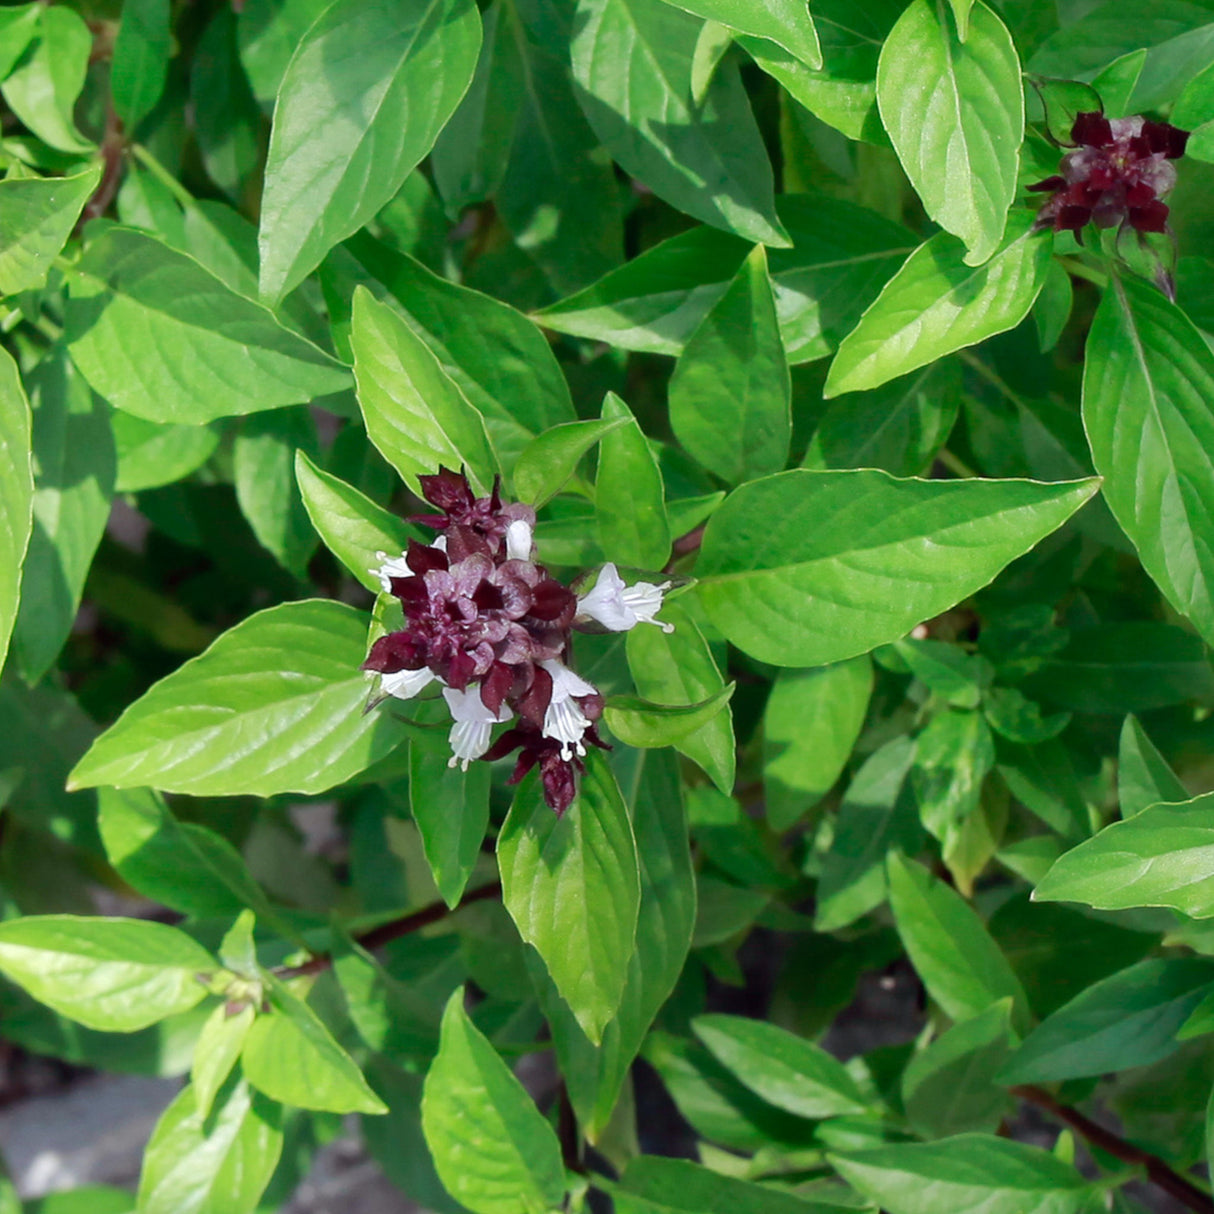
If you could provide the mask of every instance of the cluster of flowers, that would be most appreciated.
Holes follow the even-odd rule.
[[[604,702],[595,687],[570,669],[572,629],[626,631],[641,622],[653,623],[669,583],[626,586],[614,564],[604,565],[592,590],[580,597],[556,580],[533,557],[534,509],[522,503],[503,504],[497,483],[489,497],[475,497],[465,475],[442,468],[437,475],[419,477],[423,495],[441,512],[412,520],[441,533],[430,546],[413,541],[399,558],[376,553],[383,563],[375,571],[385,591],[400,599],[406,627],[376,639],[362,668],[379,676],[379,692],[407,700],[437,681],[453,718],[450,765],[497,759],[520,750],[511,784],[539,765],[546,802],[560,815],[572,802],[587,743],[604,748],[596,728]],[[492,743],[493,726],[516,719],[518,723]]]
[[[1032,191],[1053,191],[1039,212],[1038,226],[1079,233],[1091,220],[1104,229],[1123,223],[1142,233],[1165,231],[1169,209],[1160,199],[1176,184],[1176,168],[1168,162],[1184,155],[1189,133],[1164,122],[1149,121],[1139,115],[1110,121],[1100,112],[1079,112],[1070,135],[1075,149],[1064,156],[1058,174],[1028,187]]]

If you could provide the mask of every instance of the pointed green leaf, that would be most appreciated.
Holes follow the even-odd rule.
[[[64,331],[73,360],[95,390],[113,405],[155,422],[196,423],[304,402],[349,387],[349,372],[312,343],[280,325],[268,309],[233,292],[200,263],[140,231],[110,226],[92,241],[71,276]]]
[[[812,68],[822,68],[822,56],[812,18],[803,0],[667,0],[677,7],[707,20],[717,22],[736,32],[770,40],[794,55]]]
[[[357,1112],[379,1114],[386,1112],[386,1107],[370,1088],[354,1060],[341,1048],[315,1012],[280,981],[269,978],[272,1010],[258,1015],[245,1040],[241,1056],[242,1067],[250,1084],[272,1099],[301,1108],[338,1113]]]
[[[128,131],[133,131],[154,108],[164,90],[172,46],[170,0],[124,0],[118,32],[114,43],[110,79],[114,108]]]
[[[1125,820],[1113,823],[1065,854],[1056,862],[1032,894],[1035,900],[1081,902],[1104,910],[1146,906],[1168,906],[1200,919],[1214,916],[1214,793],[1179,804],[1155,804]]]
[[[1147,807],[1162,802],[1183,802],[1189,800],[1189,794],[1135,717],[1128,714],[1121,730],[1118,759],[1118,797],[1123,818],[1130,818]]]
[[[109,518],[115,477],[115,450],[107,409],[68,360],[66,350],[59,345],[25,377],[33,410],[34,526],[22,576],[22,601],[13,635],[13,646],[19,670],[28,684],[37,683],[55,661],[74,624],[91,563]]]
[[[208,650],[153,686],[101,736],[71,774],[73,788],[109,784],[122,788],[148,786],[196,795],[252,794],[266,796],[286,791],[319,792],[351,778],[392,751],[405,736],[390,715],[381,711],[363,714],[369,683],[359,668],[366,651],[366,616],[349,607],[332,601],[311,600],[284,604],[255,614],[220,637]]]
[[[301,448],[295,452],[295,474],[305,508],[312,523],[323,542],[364,587],[378,593],[382,587],[376,571],[381,564],[378,554],[383,552],[390,556],[398,556],[406,549],[410,538],[416,538],[413,529],[397,516],[379,506],[355,488],[317,466]]]
[[[123,411],[114,411],[109,420],[116,449],[118,463],[114,489],[122,493],[157,488],[184,478],[207,462],[219,446],[220,436],[216,429],[209,426],[168,425],[152,422]]]
[[[63,178],[8,178],[0,183],[0,294],[10,295],[45,285],[48,271],[54,258],[61,252],[85,205],[100,181],[101,167],[95,166],[81,173]]]
[[[586,117],[614,159],[671,205],[699,219],[755,242],[783,246],[790,243],[775,213],[771,169],[735,64],[722,63],[700,105],[693,104],[692,74],[701,21],[659,0],[581,0],[572,48],[573,71]]]
[[[203,1025],[195,1046],[190,1076],[196,1110],[202,1119],[208,1118],[217,1095],[227,1081],[238,1061],[248,1032],[257,1014],[251,1003],[234,1010],[225,1002],[216,1006]]]
[[[1004,1084],[1048,1083],[1124,1070],[1157,1062],[1179,1049],[1176,1032],[1214,985],[1214,962],[1199,958],[1147,959],[1093,984],[1047,1018],[1031,1032],[997,1077]]]
[[[763,721],[765,814],[773,829],[779,831],[789,828],[830,790],[842,773],[865,719],[873,684],[872,664],[863,656],[844,662],[809,670],[781,670],[777,676],[766,704]]]
[[[254,1213],[275,1169],[283,1147],[282,1109],[250,1090],[244,1082],[234,1082],[224,1090],[214,1111],[199,1106],[193,1086],[184,1087],[161,1117],[146,1148],[140,1179],[138,1214],[244,1214]]]
[[[421,835],[423,848],[438,890],[449,907],[456,907],[478,858],[489,820],[490,769],[486,764],[473,764],[467,771],[449,767],[447,753],[411,742],[409,793],[410,811]]]
[[[1214,554],[1207,538],[1214,533],[1214,387],[1214,354],[1182,311],[1145,282],[1114,276],[1095,316],[1086,349],[1083,394],[1083,416],[1096,469],[1105,479],[1103,493],[1119,524],[1134,543],[1144,567],[1176,609],[1189,617],[1208,642],[1214,639]]]
[[[989,582],[1003,567],[1057,528],[1097,490],[1094,480],[1049,485],[1027,481],[940,481],[898,480],[878,471],[821,471],[793,470],[746,484],[732,493],[708,522],[697,567],[697,592],[714,624],[738,647],[763,661],[786,666],[813,666],[843,660],[904,636],[919,622],[937,615]]]
[[[956,1022],[979,1014],[999,999],[1009,997],[1013,1000],[1015,1024],[1023,1026],[1028,1014],[1027,1000],[1020,982],[979,916],[955,890],[933,877],[924,867],[895,853],[888,860],[890,903],[898,933],[916,970],[933,999]]]
[[[601,436],[595,490],[596,528],[599,542],[608,559],[626,566],[657,570],[664,566],[670,554],[671,536],[665,505],[662,475],[655,454],[628,407],[614,392],[608,392],[603,401],[601,418],[604,422],[621,420],[625,423]]]
[[[839,1061],[816,1044],[770,1023],[733,1016],[715,1014],[698,1016],[691,1027],[715,1058],[745,1085],[769,1103],[802,1117],[817,1119],[865,1113],[870,1107],[852,1076]]]
[[[768,258],[781,337],[790,363],[801,363],[828,355],[849,331],[915,245],[907,229],[853,203],[821,196],[781,195],[776,208],[794,243],[792,249],[771,249]],[[751,250],[744,240],[712,228],[698,227],[666,240],[584,290],[541,311],[536,318],[551,329],[606,342],[622,349],[677,355],[737,274]]]
[[[889,1145],[866,1151],[830,1155],[829,1160],[846,1181],[891,1214],[986,1214],[1080,1214],[1089,1208],[1092,1197],[1088,1184],[1075,1169],[1049,1152],[1007,1139],[977,1134],[963,1134],[934,1143]]]
[[[1050,262],[1050,241],[1032,230],[1033,215],[1018,211],[1009,216],[1006,235],[1000,248],[982,266],[970,267],[963,260],[964,245],[946,233],[937,234],[912,253],[840,345],[829,372],[824,392],[827,397],[876,387],[960,349],[1015,327],[1028,313],[1043,284]]]
[[[780,335],[764,249],[757,245],[725,292],[689,339],[672,375],[668,389],[671,425],[679,441],[695,459],[726,482],[735,483],[782,470],[787,462],[791,432],[791,383]]]
[[[696,703],[718,694],[725,685],[712,651],[690,614],[677,602],[667,602],[661,613],[663,621],[674,626],[670,633],[651,626],[635,626],[627,635],[625,651],[637,690],[648,699],[658,703],[679,704]],[[733,789],[736,764],[736,748],[731,711],[725,711],[715,715],[703,725],[673,742],[677,749],[702,767],[721,791],[728,793]]]
[[[416,492],[418,475],[436,473],[440,465],[455,469],[465,466],[474,483],[487,492],[495,469],[481,416],[441,366],[434,353],[395,310],[377,300],[363,287],[355,291],[351,340],[359,402],[371,441]]]
[[[93,45],[92,35],[83,17],[71,9],[63,6],[42,6],[38,13],[37,36],[27,54],[19,52],[0,88],[8,105],[26,127],[52,148],[73,155],[88,154],[95,146],[80,134],[75,125],[74,110],[85,84]],[[18,40],[24,40],[24,31],[18,31]]]
[[[682,741],[689,734],[702,728],[727,706],[737,685],[730,683],[705,700],[689,705],[665,705],[626,695],[609,697],[604,707],[604,717],[610,730],[625,744],[637,747],[661,747]]]
[[[30,540],[34,489],[31,456],[31,413],[17,366],[10,354],[0,351],[0,668],[4,663],[19,605],[22,563]]]
[[[560,819],[544,802],[542,784],[534,772],[521,784],[498,839],[497,851],[503,886],[503,899],[523,938],[537,949],[556,985],[592,1043],[600,1042],[604,1028],[619,1008],[634,948],[640,895],[636,847],[628,812],[607,762],[594,751],[587,756],[576,799]]]
[[[480,18],[473,0],[339,0],[323,12],[296,47],[281,84],[275,106],[261,210],[261,293],[276,302],[307,276],[331,248],[366,224],[395,195],[409,174],[425,156],[471,82],[481,41]]]
[[[90,1028],[112,1032],[131,1032],[193,1007],[206,995],[205,977],[216,969],[216,962],[204,948],[178,929],[147,920],[49,915],[8,920],[0,925],[0,972],[57,1012]]]
[[[538,508],[558,493],[575,473],[581,459],[603,436],[629,423],[629,416],[620,416],[601,420],[567,422],[547,430],[535,438],[522,452],[514,469],[514,492],[518,500],[532,504]]]
[[[440,1049],[426,1077],[422,1107],[422,1128],[439,1176],[453,1197],[475,1214],[514,1214],[522,1210],[539,1212],[561,1206],[565,1195],[565,1175],[558,1138],[513,1074],[463,1010],[464,992],[462,986],[451,995],[443,1016]]]
[[[876,88],[880,114],[901,162],[931,218],[967,244],[966,264],[981,265],[1001,243],[1009,206],[1015,196],[1019,149],[1025,129],[1020,63],[1010,35],[998,16],[979,0],[968,14],[968,29],[960,34],[938,0],[913,0],[886,39],[877,69]]]

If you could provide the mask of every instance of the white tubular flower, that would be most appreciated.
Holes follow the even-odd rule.
[[[371,573],[379,579],[384,593],[391,593],[391,581],[392,577],[401,578],[415,576],[407,563],[407,554],[402,552],[401,556],[389,558],[385,551],[377,551],[375,555],[380,562],[380,566],[370,569]],[[446,535],[440,535],[428,546],[445,553],[447,541]]]
[[[413,576],[412,571],[406,563],[406,557],[404,553],[397,557],[389,558],[385,551],[377,551],[375,555],[380,562],[379,566],[369,570],[379,579],[384,593],[391,593],[391,581],[392,577],[401,578]]]
[[[509,720],[514,713],[504,704],[496,715],[483,704],[479,685],[471,685],[463,691],[445,687],[443,694],[454,720],[449,739],[454,754],[447,765],[454,768],[458,763],[466,771],[471,762],[481,757],[489,748],[492,726]]]
[[[628,631],[638,623],[652,623],[668,633],[673,631],[673,625],[657,621],[654,617],[661,608],[664,594],[672,584],[668,581],[658,585],[642,581],[630,587],[626,586],[613,562],[603,566],[595,585],[578,603],[578,614],[594,620],[610,631]]]
[[[597,689],[558,661],[546,660],[538,664],[552,677],[552,696],[544,718],[543,735],[561,742],[561,759],[568,760],[574,751],[580,756],[586,753],[581,739],[591,723],[577,702],[577,698],[597,694]]]
[[[437,678],[429,668],[424,667],[418,670],[404,670],[393,673],[384,673],[380,675],[380,689],[383,693],[402,699],[411,699]]]
[[[505,532],[506,554],[508,560],[530,561],[532,556],[533,540],[533,529],[530,523],[522,519],[515,519],[508,524]]]

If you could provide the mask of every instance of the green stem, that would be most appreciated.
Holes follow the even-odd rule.
[[[146,147],[140,144],[132,144],[130,149],[136,160],[163,184],[184,208],[194,207],[195,200],[189,192],[152,154]]]
[[[958,477],[964,479],[974,479],[978,477],[978,473],[953,453],[946,448],[942,448],[936,454],[935,458]]]

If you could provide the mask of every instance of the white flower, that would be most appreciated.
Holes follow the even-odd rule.
[[[596,621],[611,631],[628,631],[638,623],[653,623],[667,633],[674,631],[673,625],[657,621],[654,617],[661,608],[665,591],[671,587],[670,581],[657,585],[643,581],[627,588],[613,562],[603,566],[593,589],[578,600],[578,614]]]
[[[380,675],[380,690],[385,694],[404,699],[411,699],[438,677],[429,668],[423,667],[418,670],[404,670],[392,673],[384,673]]]
[[[443,694],[455,722],[448,737],[454,754],[447,764],[453,768],[458,762],[466,772],[471,761],[480,758],[489,747],[492,725],[510,720],[513,714],[504,703],[496,715],[483,704],[479,685],[471,685],[463,691],[445,687]]]
[[[379,566],[370,569],[371,573],[379,578],[384,593],[391,593],[391,578],[404,578],[414,576],[407,563],[407,554],[403,552],[399,557],[389,558],[385,551],[377,551],[375,555],[380,562]],[[446,535],[439,535],[429,547],[445,553],[447,540]]]
[[[532,554],[532,545],[533,529],[530,523],[522,519],[515,519],[507,525],[505,536],[507,560],[515,560],[530,561]]]
[[[575,698],[597,694],[597,689],[570,670],[558,661],[549,660],[538,663],[553,679],[551,700],[545,714],[543,729],[544,735],[562,743],[561,758],[567,761],[575,749],[579,756],[586,754],[581,739],[592,722],[585,716]]]

